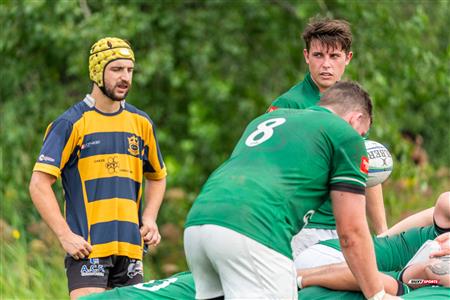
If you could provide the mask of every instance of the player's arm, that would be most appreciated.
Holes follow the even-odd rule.
[[[44,220],[56,235],[65,251],[70,255],[76,259],[87,257],[92,250],[91,246],[83,237],[73,233],[62,215],[55,195],[52,189],[52,185],[55,183],[56,179],[54,176],[40,171],[34,171],[30,180],[29,189],[30,195],[35,206]]]
[[[361,194],[337,190],[331,190],[331,196],[333,207],[341,248],[348,265],[355,277],[362,291],[368,299],[384,289],[380,276],[379,276],[375,258],[374,249],[366,218],[365,209],[365,196]]]
[[[376,234],[380,234],[384,232],[388,229],[387,225],[386,218],[384,203],[382,190],[382,186],[383,185],[379,184],[372,187],[366,188],[366,209],[368,217],[371,222],[372,227]]]
[[[142,225],[140,231],[145,243],[149,245],[155,245],[159,244],[161,237],[159,233],[158,228],[156,222],[158,214],[163,198],[166,186],[166,177],[158,180],[154,180],[146,179],[145,184],[145,208],[143,212],[142,219]]]
[[[391,236],[405,231],[411,228],[416,227],[420,227],[427,226],[433,224],[433,219],[434,207],[430,208],[422,211],[412,215],[404,219],[397,223],[389,229],[378,236],[378,237]]]
[[[426,261],[413,264],[406,268],[402,273],[401,280],[414,288],[418,288],[429,284],[431,283],[419,283],[413,280],[415,279],[436,280],[436,284],[448,287],[450,287],[450,231],[440,235],[434,240],[439,243],[440,249],[437,251],[430,254],[430,258]]]
[[[349,291],[360,291],[360,288],[356,279],[345,262],[340,264],[335,264],[306,270],[297,272],[299,276],[298,280],[303,289],[310,286],[321,286],[329,289]],[[395,279],[383,273],[379,272],[379,275],[382,281],[385,291],[390,294],[398,294],[398,284]]]

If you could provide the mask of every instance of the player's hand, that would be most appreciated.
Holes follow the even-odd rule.
[[[70,231],[59,237],[60,242],[65,251],[76,260],[86,258],[88,257],[92,250],[92,246],[81,236],[77,235]]]
[[[158,245],[161,239],[161,237],[159,233],[157,224],[156,224],[155,220],[151,219],[143,219],[142,221],[142,225],[140,229],[140,232],[145,244],[152,246],[154,246]]]
[[[448,255],[450,255],[450,232],[446,232],[446,233],[440,235],[436,238],[435,239],[439,244],[441,248],[441,250],[434,252],[430,254],[430,258],[443,256]]]

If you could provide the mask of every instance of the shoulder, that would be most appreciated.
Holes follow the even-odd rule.
[[[126,102],[125,103],[125,110],[132,114],[133,114],[137,117],[139,117],[145,119],[150,125],[154,126],[154,123],[147,113],[139,109],[133,105]]]
[[[68,109],[63,113],[53,122],[52,121],[53,126],[57,124],[64,124],[67,126],[72,126],[81,119],[82,119],[85,113],[93,109],[93,108],[88,105],[85,101],[80,101]]]

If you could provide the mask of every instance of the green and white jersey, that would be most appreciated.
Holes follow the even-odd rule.
[[[273,102],[267,111],[272,111],[278,108],[283,108],[304,109],[316,105],[320,99],[320,93],[318,88],[312,79],[310,73],[308,72],[305,77],[304,80],[298,83],[289,90],[278,97]]]
[[[179,300],[181,299],[186,300],[190,299],[195,300],[195,287],[192,274],[189,272],[182,272],[174,275],[168,278],[159,280],[152,280],[148,282],[131,286],[116,288],[108,291],[78,298],[81,300],[115,300],[119,299],[134,300],[148,299],[149,300]]]
[[[337,115],[322,107],[313,107],[305,110],[279,109],[259,117],[249,124],[229,159],[220,166],[208,179],[190,210],[185,227],[207,224],[219,225],[240,233],[290,258],[291,254],[290,239],[303,227],[303,214],[312,209],[317,209],[329,196],[330,190],[339,190],[363,194],[365,190],[367,153],[362,139],[352,127]]]
[[[428,240],[434,240],[438,235],[434,226],[421,227],[409,229],[409,230],[398,235],[388,237],[378,238],[374,237],[373,239],[378,268],[381,271],[399,271],[403,269],[408,262],[415,254],[424,243]],[[341,250],[338,238],[333,240],[322,241],[318,243],[320,244],[331,247],[340,251]]]

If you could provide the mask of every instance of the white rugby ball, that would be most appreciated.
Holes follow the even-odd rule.
[[[371,187],[384,182],[390,175],[392,171],[393,167],[393,160],[391,155],[389,151],[386,147],[379,143],[375,141],[369,140],[365,140],[365,144],[368,155],[369,165],[367,187]]]

